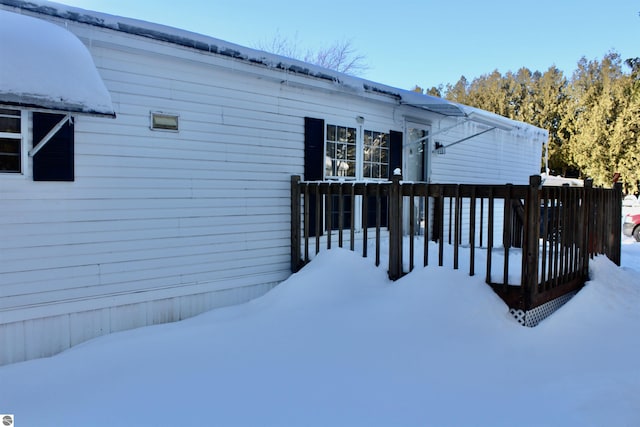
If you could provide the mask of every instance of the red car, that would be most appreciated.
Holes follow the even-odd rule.
[[[640,242],[640,213],[634,214],[630,213],[626,215],[623,225],[623,234],[626,236],[633,236],[637,242]]]

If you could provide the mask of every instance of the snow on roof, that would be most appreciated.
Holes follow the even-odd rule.
[[[16,13],[0,10],[0,91],[0,104],[14,105],[63,111],[114,116],[114,112],[110,95],[103,82],[87,49],[77,37],[65,29],[45,21]]]
[[[408,90],[396,88],[349,75],[298,60],[242,46],[211,37],[159,24],[92,11],[43,0],[32,1],[14,0],[0,0],[1,4],[60,18],[158,40],[247,62],[255,65],[332,82],[341,90],[354,93],[372,93],[391,97],[399,103],[450,117],[461,117],[470,121],[506,130],[531,130],[543,140],[548,139],[548,132],[535,126],[507,118],[487,111],[457,103],[441,98]]]
[[[342,73],[298,60],[238,45],[207,36],[163,25],[91,11],[43,0],[39,1],[0,0],[0,4],[16,7],[21,9],[82,23],[110,29],[175,44],[264,66],[270,68],[329,81],[344,90],[352,92],[370,92],[392,97],[400,103],[445,115],[465,117],[465,113],[461,105],[440,98],[411,91],[394,88]]]

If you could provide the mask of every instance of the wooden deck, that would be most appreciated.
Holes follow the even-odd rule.
[[[444,265],[445,251],[453,260],[453,269],[459,269],[461,253],[468,257],[469,274],[474,275],[484,269],[485,280],[511,308],[527,311],[581,288],[588,279],[589,260],[598,254],[603,254],[619,265],[620,261],[621,217],[621,188],[594,188],[589,180],[584,187],[541,187],[540,176],[531,176],[529,185],[479,185],[402,182],[400,176],[386,182],[305,182],[293,175],[291,189],[292,204],[291,267],[296,272],[319,251],[337,246],[362,251],[365,257],[370,256],[369,241],[374,239],[375,263],[380,266],[382,256],[388,257],[388,274],[394,281],[415,268],[416,251],[422,252],[422,266],[429,264],[429,248],[436,244],[438,266]],[[476,258],[482,251],[486,265],[478,265]],[[512,283],[514,275],[519,283]]]

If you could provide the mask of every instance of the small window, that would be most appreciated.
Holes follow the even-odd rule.
[[[179,129],[179,116],[175,114],[171,114],[158,112],[151,112],[151,129],[154,130],[175,131],[176,133]]]
[[[5,173],[22,173],[22,114],[20,110],[4,109],[0,108],[0,172]]]

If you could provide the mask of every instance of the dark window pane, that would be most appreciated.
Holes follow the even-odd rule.
[[[387,148],[388,146],[388,134],[384,133],[386,134],[381,134],[381,147],[383,147]]]
[[[354,144],[356,143],[356,129],[354,128],[347,128],[347,132],[348,140],[349,143]]]
[[[336,141],[336,126],[332,125],[327,125],[327,140],[330,141]]]
[[[342,127],[338,127],[337,132],[338,130],[338,140],[342,142],[346,142],[347,138],[346,128]]]
[[[5,172],[20,172],[20,165],[21,161],[20,150],[20,140],[16,139],[0,138],[0,171]]]
[[[388,164],[388,149],[382,149],[380,153],[380,162],[384,164]]]
[[[336,144],[333,142],[327,142],[326,149],[326,156],[331,158],[335,158],[336,154]]]
[[[347,145],[347,159],[355,162],[356,158],[356,147],[357,146],[349,144],[351,145]]]
[[[0,154],[0,172],[5,172],[20,173],[20,156],[7,156]]]
[[[379,163],[380,161],[380,149],[376,147],[374,148],[372,148],[372,161],[375,162]]]
[[[373,132],[372,135],[372,145],[377,146],[379,146],[381,141],[380,134],[379,132]]]
[[[0,132],[11,133],[20,133],[20,118],[14,118],[4,117],[0,116]]]
[[[0,138],[0,154],[19,154],[20,150],[20,139],[6,138]]]
[[[345,163],[347,168],[346,173],[342,174],[344,175],[342,176],[355,177],[356,167],[354,162],[348,161],[350,162],[343,162]]]

